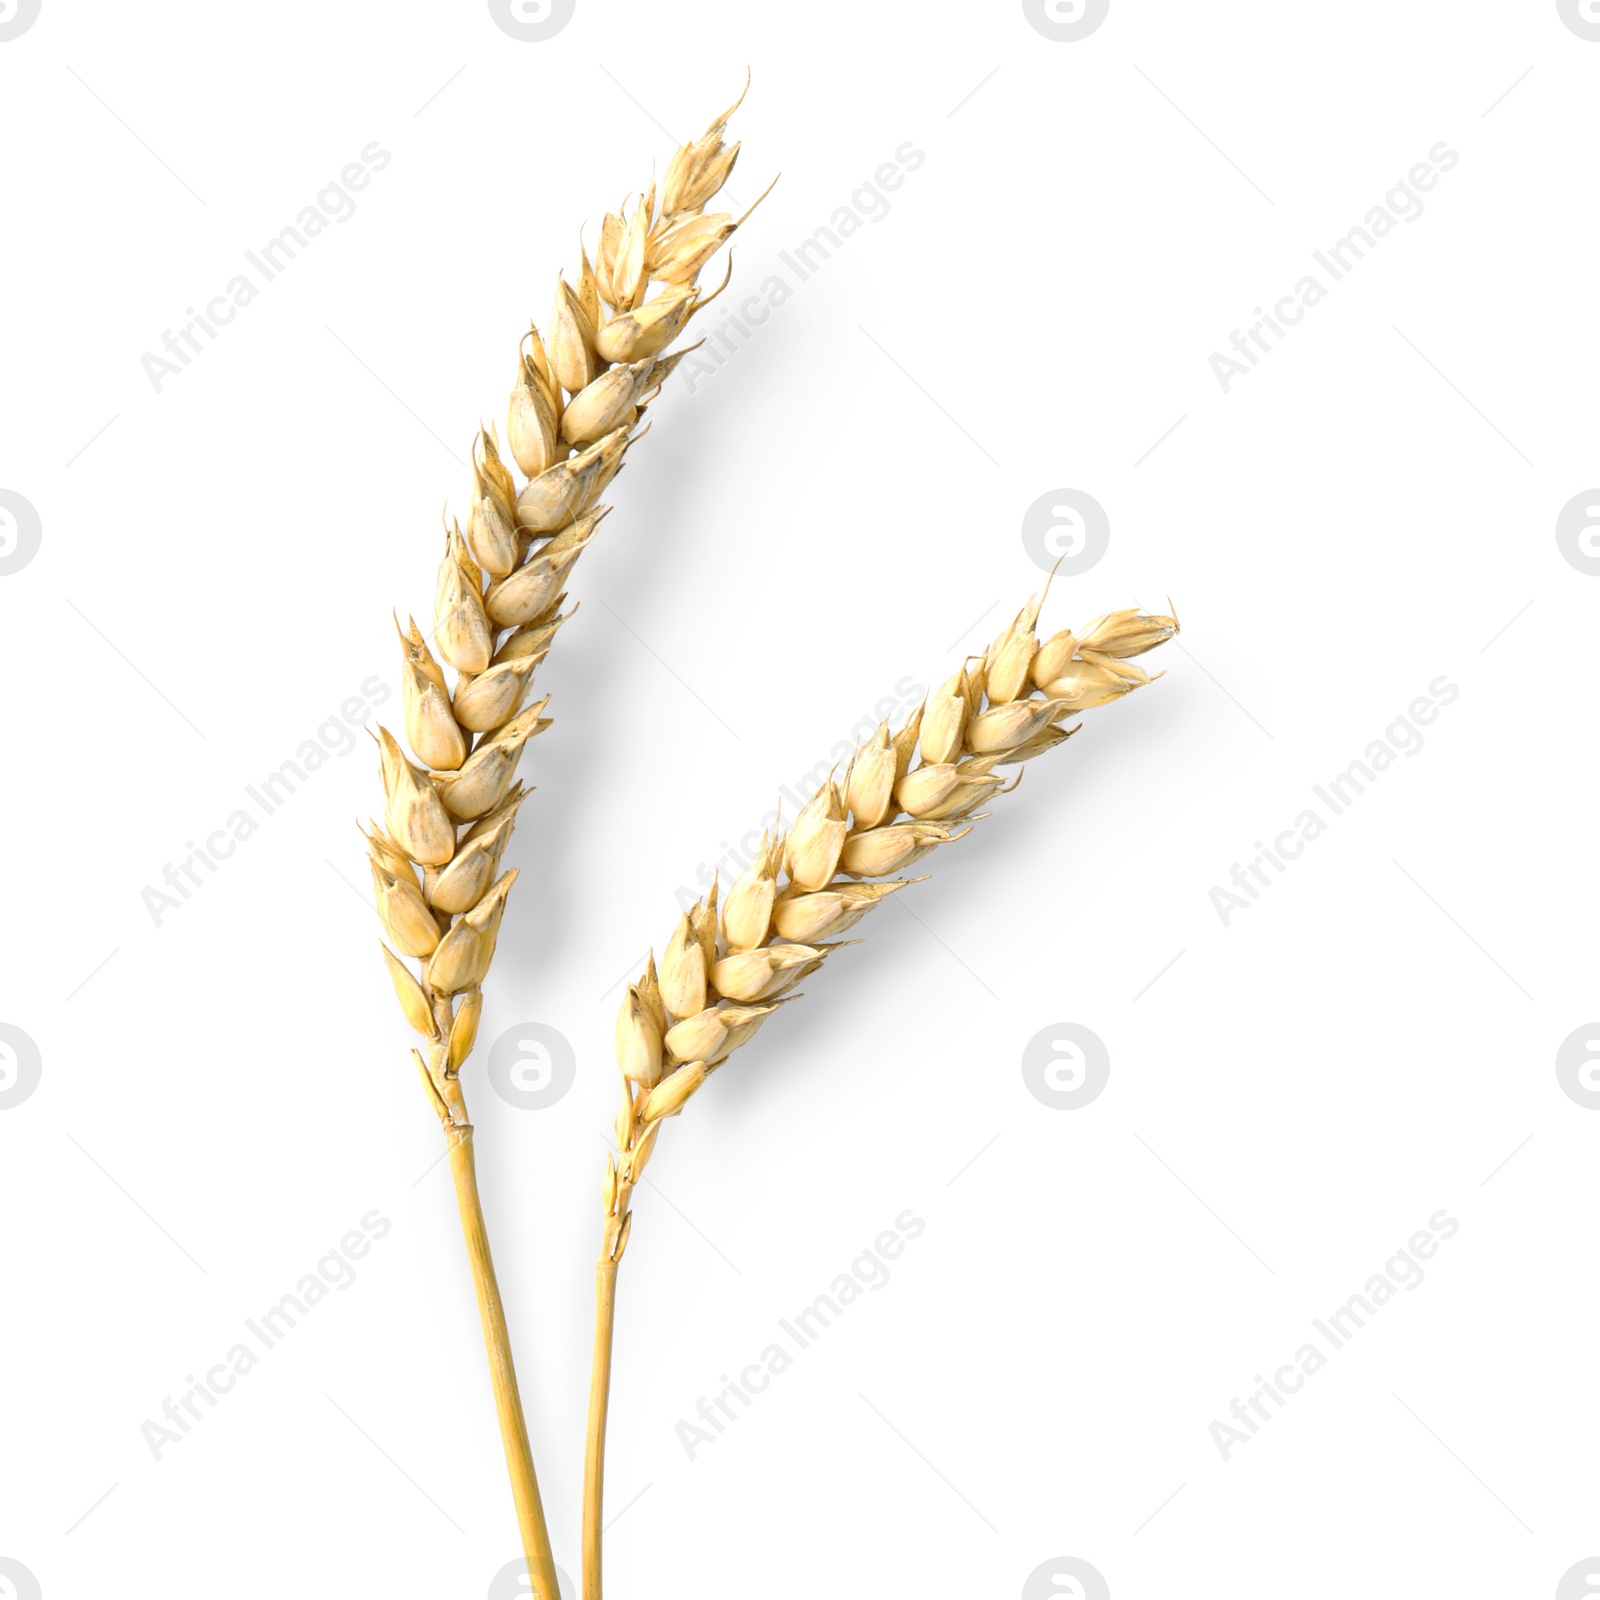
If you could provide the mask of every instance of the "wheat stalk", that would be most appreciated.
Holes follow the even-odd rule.
[[[1163,643],[1178,632],[1177,618],[1126,610],[1099,617],[1078,635],[1064,629],[1041,643],[1034,632],[1043,596],[1034,596],[980,658],[971,657],[893,734],[885,722],[856,752],[841,783],[831,775],[799,812],[786,837],[764,835],[754,858],[718,908],[717,883],[679,922],[665,947],[659,974],[652,953],[643,976],[626,991],[616,1025],[616,1053],[624,1081],[615,1127],[619,1155],[608,1156],[603,1189],[605,1224],[597,1277],[597,1311],[584,1502],[584,1600],[601,1600],[601,1507],[617,1271],[631,1231],[630,1198],[667,1118],[678,1114],[711,1073],[741,1047],[840,944],[823,942],[851,928],[887,897],[917,880],[889,877],[940,846],[963,837],[986,814],[976,810],[1005,784],[996,769],[1026,761],[1062,743],[1074,730],[1058,726],[1064,718],[1120,697],[1152,679],[1130,660]]]
[[[694,314],[715,298],[699,288],[700,272],[744,219],[705,211],[733,168],[740,146],[722,140],[737,102],[671,159],[658,211],[655,184],[603,220],[594,265],[581,245],[577,286],[559,278],[547,339],[534,327],[524,337],[507,419],[509,455],[527,480],[519,486],[493,431],[480,429],[473,451],[471,497],[465,528],[448,524],[433,610],[435,655],[413,618],[402,630],[404,731],[417,765],[387,728],[378,729],[386,818],[366,833],[378,913],[391,945],[382,950],[402,1011],[427,1044],[411,1054],[444,1130],[483,1327],[501,1431],[530,1577],[537,1600],[558,1600],[555,1571],[480,1202],[460,1071],[475,1042],[486,976],[515,872],[499,870],[525,791],[513,775],[527,741],[550,725],[543,700],[527,706],[532,678],[563,622],[564,583],[606,513],[598,498],[622,465],[640,417],[684,352],[668,353]]]

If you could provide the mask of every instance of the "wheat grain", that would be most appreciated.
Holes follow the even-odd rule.
[[[986,814],[977,811],[1006,781],[996,769],[1022,763],[1062,743],[1073,732],[1062,719],[1120,697],[1152,679],[1131,661],[1177,634],[1176,618],[1124,609],[1098,618],[1078,634],[1063,629],[1040,644],[1035,629],[1043,597],[1034,596],[980,658],[970,657],[895,733],[884,723],[856,752],[841,782],[831,775],[799,811],[786,837],[766,836],[719,909],[717,884],[680,919],[657,967],[652,953],[641,979],[627,988],[615,1027],[623,1090],[614,1128],[619,1153],[608,1157],[603,1187],[605,1222],[597,1280],[597,1321],[585,1502],[585,1600],[600,1600],[599,1540],[604,1446],[617,1269],[631,1233],[631,1199],[667,1117],[679,1114],[710,1074],[751,1039],[797,985],[842,946],[824,941],[847,930],[914,879],[873,883],[962,837]]]
[[[460,1070],[475,1040],[485,980],[516,871],[499,870],[525,791],[514,775],[526,742],[549,726],[542,701],[526,706],[534,673],[566,618],[564,584],[606,514],[598,500],[621,467],[642,415],[684,353],[668,349],[699,310],[716,298],[699,287],[699,274],[744,219],[703,212],[731,171],[739,149],[722,138],[737,101],[702,136],[673,155],[658,211],[655,184],[603,220],[595,263],[581,246],[577,286],[559,277],[546,339],[535,326],[523,338],[505,426],[510,460],[527,479],[519,485],[494,430],[480,429],[474,445],[466,525],[449,522],[434,597],[432,647],[413,618],[401,630],[404,729],[415,763],[388,729],[378,729],[385,806],[367,839],[386,965],[406,1021],[426,1040],[426,1055],[412,1051],[423,1085],[446,1134],[495,1388],[499,1416],[531,1581],[538,1600],[558,1600],[554,1569],[478,1195]]]

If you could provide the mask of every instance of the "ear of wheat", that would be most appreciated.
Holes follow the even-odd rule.
[[[767,837],[719,907],[717,885],[681,918],[665,946],[659,971],[652,954],[643,976],[625,994],[616,1024],[616,1053],[623,1080],[615,1127],[618,1154],[608,1157],[603,1183],[604,1233],[597,1273],[597,1310],[584,1501],[584,1600],[601,1600],[601,1509],[617,1272],[632,1229],[631,1196],[667,1119],[678,1114],[703,1084],[842,945],[832,941],[914,880],[889,876],[967,834],[986,813],[977,810],[1006,784],[999,769],[1031,760],[1070,737],[1062,719],[1121,697],[1152,679],[1131,661],[1177,634],[1177,619],[1128,609],[1099,617],[1079,634],[1065,629],[1040,642],[1034,631],[1042,602],[1036,595],[981,656],[968,659],[895,733],[885,723],[858,749],[841,781],[830,776],[798,813],[786,837]]]
[[[523,338],[507,419],[508,455],[526,479],[519,485],[494,430],[480,430],[472,454],[470,500],[465,526],[448,524],[434,597],[432,647],[413,619],[400,632],[405,737],[415,763],[388,729],[379,728],[385,821],[366,832],[378,913],[388,940],[382,953],[402,1011],[427,1048],[412,1052],[425,1092],[444,1129],[484,1332],[501,1431],[531,1581],[537,1600],[558,1600],[553,1562],[476,1182],[472,1136],[459,1073],[475,1042],[487,973],[516,871],[499,869],[526,791],[514,775],[525,744],[549,725],[543,700],[527,704],[534,673],[566,619],[564,585],[606,513],[597,500],[620,469],[641,415],[683,354],[669,351],[694,314],[714,299],[699,287],[699,274],[743,220],[705,209],[725,183],[739,152],[722,137],[738,101],[671,159],[658,209],[655,185],[603,220],[594,263],[582,249],[577,285],[560,277],[546,337],[534,326]]]

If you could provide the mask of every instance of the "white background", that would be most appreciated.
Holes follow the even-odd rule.
[[[531,749],[513,896],[468,1086],[493,1235],[560,1564],[574,1572],[592,1274],[618,981],[675,922],[675,894],[908,674],[928,684],[993,635],[1042,578],[1019,534],[1029,504],[1067,486],[1106,507],[1110,553],[1053,591],[1047,626],[1171,596],[1185,626],[1158,685],[1099,712],[761,1034],[662,1140],[623,1273],[607,1541],[612,1595],[1081,1594],[1052,1560],[1090,1562],[1114,1596],[1545,1595],[1596,1551],[1595,1112],[1561,1092],[1555,1052],[1595,1017],[1593,630],[1600,583],[1557,549],[1557,512],[1596,482],[1596,44],[1564,25],[1556,5],[1113,5],[1090,38],[1054,43],[1014,4],[795,8],[594,3],[543,44],[511,39],[485,8],[45,4],[0,56],[5,228],[0,483],[39,511],[40,553],[0,582],[8,876],[1,1019],[38,1045],[40,1085],[0,1116],[4,1288],[0,1548],[52,1600],[99,1596],[482,1596],[518,1550],[449,1182],[377,953],[357,832],[378,791],[370,745],[330,761],[158,927],[140,896],[373,677],[397,683],[388,609],[429,605],[441,504],[461,505],[472,428],[501,412],[518,336],[589,228],[754,76],[733,195],[784,178],[736,241],[736,289],[752,293],[907,140],[926,162],[716,373],[670,384],[571,588],[583,607],[540,674],[557,723]],[[393,159],[329,229],[158,394],[140,361],[373,140]],[[159,1462],[140,1430],[373,1209],[393,1228],[328,1299]],[[674,1430],[908,1208],[926,1231],[739,1420],[691,1461]],[[1456,167],[1230,394],[1208,361],[1444,140]],[[1259,1434],[1224,1460],[1209,1430],[1443,1208],[1460,1230]],[[1210,896],[1443,674],[1460,695],[1284,875],[1225,927]],[[484,1077],[489,1044],[535,1021],[571,1042],[577,1084],[549,1110],[517,1110]],[[1110,1084],[1082,1110],[1048,1108],[1023,1083],[1024,1045],[1064,1021],[1106,1042]]]

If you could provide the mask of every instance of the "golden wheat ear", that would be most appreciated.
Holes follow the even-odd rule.
[[[499,867],[526,792],[514,776],[526,743],[550,725],[542,700],[528,705],[534,675],[564,621],[564,587],[606,514],[599,500],[637,438],[639,420],[685,352],[669,348],[706,303],[698,276],[744,219],[705,211],[731,173],[739,147],[723,143],[730,109],[672,157],[659,207],[655,184],[603,220],[593,263],[580,240],[577,282],[559,278],[546,338],[534,326],[521,338],[503,448],[497,430],[480,428],[473,447],[466,523],[447,522],[428,638],[412,619],[400,632],[404,733],[410,756],[389,729],[379,729],[385,820],[366,834],[387,968],[405,1018],[426,1042],[414,1055],[428,1100],[444,1129],[480,1309],[506,1457],[533,1591],[538,1600],[558,1600],[556,1576],[475,1178],[472,1136],[459,1074],[476,1038],[482,995],[515,873]]]
[[[1153,679],[1131,661],[1178,634],[1177,618],[1129,609],[1102,615],[1076,634],[1065,628],[1040,643],[1035,630],[1044,596],[1034,596],[981,657],[970,657],[892,734],[886,722],[856,751],[841,784],[831,775],[799,812],[786,838],[764,835],[755,856],[719,906],[717,884],[682,918],[664,947],[659,973],[652,955],[641,978],[625,994],[616,1025],[616,1056],[624,1079],[615,1128],[619,1155],[608,1157],[603,1186],[604,1235],[597,1275],[597,1313],[584,1498],[584,1600],[598,1600],[604,1454],[617,1272],[631,1229],[630,1199],[666,1118],[678,1114],[716,1068],[750,1039],[794,987],[842,945],[819,942],[851,928],[912,879],[874,883],[965,835],[986,814],[976,810],[1006,785],[997,768],[1024,763],[1067,740],[1064,718],[1117,699]]]

